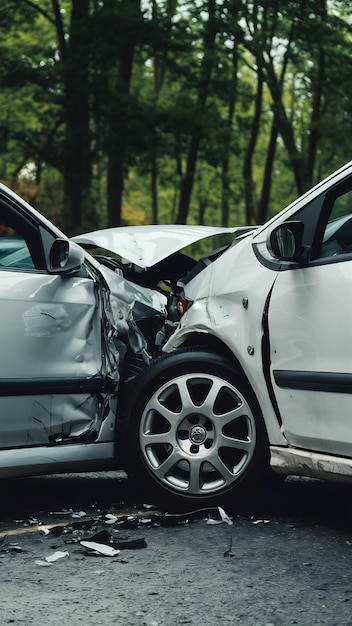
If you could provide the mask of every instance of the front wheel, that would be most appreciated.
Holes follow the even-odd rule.
[[[133,395],[123,419],[128,422],[127,441],[127,473],[142,490],[160,504],[174,505],[181,508],[213,506],[243,497],[256,484],[267,465],[268,447],[266,434],[259,406],[251,388],[233,363],[202,348],[183,348],[162,357],[140,376],[132,390]]]

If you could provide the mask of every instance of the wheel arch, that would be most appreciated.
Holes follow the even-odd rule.
[[[153,376],[153,373],[157,370],[161,370],[163,366],[163,361],[173,354],[181,350],[180,358],[182,358],[182,350],[186,349],[190,350],[195,349],[200,352],[205,351],[210,351],[216,356],[226,360],[233,366],[250,387],[254,397],[255,393],[246,373],[238,360],[231,350],[219,339],[212,334],[194,333],[192,335],[188,335],[182,343],[172,350],[163,353],[144,370],[144,374]],[[119,417],[116,422],[117,437],[121,437],[121,432],[128,426],[130,419],[128,408],[135,395],[139,393],[139,386],[140,378],[137,374],[131,381],[127,375],[120,391],[118,405],[118,413]],[[262,416],[260,405],[257,400],[259,410]]]
[[[217,337],[209,333],[194,333],[186,336],[183,342],[177,345],[177,349],[179,348],[192,347],[190,348],[201,347],[210,351],[224,358],[233,363],[235,367],[239,370],[241,374],[247,381],[249,385],[250,383],[247,376],[240,362],[235,355],[223,341]]]

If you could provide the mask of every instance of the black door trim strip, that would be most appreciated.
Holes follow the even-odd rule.
[[[103,391],[105,381],[102,376],[91,378],[57,379],[43,379],[39,378],[27,379],[4,379],[0,380],[0,396],[35,396],[56,394],[95,394]]]
[[[279,370],[274,370],[273,374],[277,387],[286,388],[334,393],[345,393],[352,394],[352,373],[321,372],[303,371]]]

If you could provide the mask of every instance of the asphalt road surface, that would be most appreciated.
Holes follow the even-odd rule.
[[[46,477],[1,482],[3,501],[0,518],[0,623],[30,626],[88,625],[155,626],[200,625],[287,626],[294,623],[303,626],[352,626],[352,487],[307,480],[290,479],[280,486],[272,487],[253,502],[226,516],[217,509],[177,516],[158,511],[150,503],[136,502],[122,473],[95,474]]]

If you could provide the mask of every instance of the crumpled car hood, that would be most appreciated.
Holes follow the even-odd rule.
[[[143,269],[149,268],[170,256],[185,247],[208,237],[228,233],[242,233],[253,229],[249,227],[220,227],[177,225],[149,225],[147,226],[129,226],[104,229],[72,237],[73,241],[83,246],[95,246],[112,252]]]

